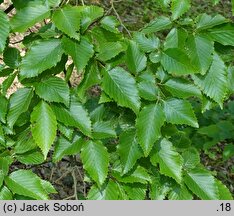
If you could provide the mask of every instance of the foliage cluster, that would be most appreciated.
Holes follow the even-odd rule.
[[[4,63],[0,68],[0,77],[7,77],[1,86],[0,103],[0,199],[48,199],[50,193],[57,193],[51,183],[40,178],[30,170],[13,168],[16,164],[39,165],[49,160],[56,163],[66,156],[79,155],[85,171],[85,179],[91,186],[85,199],[150,199],[154,200],[163,199],[187,200],[192,199],[232,199],[232,195],[227,187],[219,180],[200,161],[201,150],[205,148],[209,154],[210,147],[219,142],[233,138],[233,125],[230,119],[216,122],[206,125],[204,118],[200,114],[218,105],[222,108],[225,101],[234,92],[234,76],[232,63],[234,40],[234,26],[231,21],[220,15],[199,14],[195,19],[182,16],[190,9],[190,0],[164,0],[165,8],[170,6],[171,17],[161,16],[154,19],[141,29],[128,37],[119,30],[122,21],[113,16],[105,16],[103,8],[96,6],[72,6],[60,0],[12,0],[17,13],[10,20],[5,12],[0,11],[0,49]],[[45,22],[36,32],[32,32],[25,36],[22,43],[26,50],[24,57],[17,48],[10,46],[9,39],[13,33],[24,33],[37,22]],[[7,98],[6,93],[16,76],[23,87]],[[75,68],[82,80],[78,86],[70,86],[70,80]],[[229,144],[223,158],[227,159],[233,155],[233,145]]]

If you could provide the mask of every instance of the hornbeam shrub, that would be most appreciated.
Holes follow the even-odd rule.
[[[57,192],[51,183],[40,178],[29,168],[50,161],[57,163],[67,156],[78,156],[78,162],[83,166],[88,187],[86,199],[135,199],[169,199],[186,200],[195,199],[212,200],[233,199],[230,190],[208,170],[200,161],[201,148],[191,142],[188,131],[192,128],[199,128],[199,122],[194,111],[194,101],[199,103],[198,112],[202,113],[218,104],[222,108],[225,101],[233,93],[234,73],[233,66],[234,26],[232,22],[219,14],[213,16],[203,13],[192,19],[185,16],[190,7],[190,1],[164,1],[171,10],[171,17],[159,16],[139,30],[128,35],[121,31],[122,22],[119,17],[105,15],[103,8],[94,5],[73,6],[59,0],[12,0],[16,13],[9,18],[7,11],[0,11],[0,50],[2,61],[0,68],[0,77],[5,77],[5,81],[1,84],[0,103],[0,199],[49,199],[49,195]],[[16,77],[22,86],[8,98],[7,92]],[[17,33],[24,35],[19,50],[10,40]],[[79,84],[71,85],[71,79],[73,73],[78,73],[80,79]],[[37,30],[29,31],[35,24]]]

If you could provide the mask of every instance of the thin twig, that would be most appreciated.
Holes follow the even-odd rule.
[[[113,10],[117,17],[119,21],[122,26],[126,31],[131,38],[132,38],[132,36],[130,32],[127,28],[123,23],[121,18],[116,10],[114,6],[114,0],[110,0],[111,8],[111,10]]]
[[[77,201],[78,200],[77,191],[77,181],[75,173],[75,169],[72,170],[72,174],[74,185],[74,197]]]
[[[59,177],[55,182],[56,183],[60,182],[59,181],[70,173],[71,173],[71,170],[70,170],[66,171],[66,172],[62,174],[63,175]]]
[[[50,176],[49,181],[52,182],[53,176],[55,169],[56,168],[52,167]]]
[[[86,196],[86,185],[84,179],[83,181],[83,177],[80,171],[78,166],[76,166],[77,171],[79,175],[82,180],[83,184],[83,194],[85,198]]]

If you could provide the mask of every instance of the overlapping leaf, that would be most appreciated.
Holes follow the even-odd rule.
[[[140,107],[140,99],[139,97],[135,79],[126,71],[123,68],[117,67],[113,69],[105,72],[104,74],[102,86],[105,92],[112,98],[116,101],[118,105],[132,109],[133,111],[137,113]]]
[[[16,32],[23,32],[27,30],[30,27],[48,17],[49,17],[50,13],[50,9],[46,5],[41,2],[32,2],[20,10],[17,11],[16,15],[14,15],[10,21],[11,26],[13,31]]]
[[[207,170],[199,168],[196,168],[192,170],[188,172],[187,172],[184,178],[185,183],[191,191],[199,197],[204,200],[219,200],[218,189],[216,185],[214,177],[210,174]]]
[[[212,56],[214,48],[214,45],[212,41],[203,36],[199,35],[194,35],[196,36],[189,36],[188,40],[187,41],[188,54],[189,54],[191,61],[191,62],[195,67],[199,69],[199,71],[201,74],[205,74],[209,68],[212,62]]]
[[[222,106],[223,101],[226,95],[228,85],[227,78],[227,73],[225,65],[223,61],[218,54],[214,54],[212,64],[209,70],[205,76],[198,75],[194,75],[193,77],[195,84],[199,86],[200,88],[204,93]]]
[[[132,73],[136,74],[142,71],[146,68],[147,59],[143,52],[140,50],[136,42],[130,40],[128,48],[126,52],[126,62],[127,66]]]
[[[172,95],[181,98],[195,97],[194,96],[201,98],[202,96],[200,89],[196,86],[190,82],[186,80],[180,79],[169,79],[165,84],[166,91],[167,89]]]
[[[94,53],[93,46],[89,41],[89,40],[84,37],[81,37],[79,43],[78,41],[74,41],[66,37],[63,37],[62,41],[62,45],[66,53],[71,56],[78,71],[79,72],[81,71],[87,66],[88,62],[93,55]]]
[[[15,193],[26,196],[36,199],[41,200],[47,200],[48,198],[48,196],[46,192],[43,188],[40,181],[39,177],[31,171],[25,170],[19,170],[15,171],[5,178],[5,181],[8,188]]]
[[[187,55],[181,50],[177,48],[170,48],[163,52],[162,56],[161,63],[166,70],[171,74],[182,75],[194,73],[199,72],[192,64],[191,61]]]
[[[151,161],[155,166],[157,162],[158,164],[159,162],[160,169],[160,173],[173,178],[174,179],[179,183],[181,183],[182,179],[182,175],[183,159],[173,146],[172,143],[164,138],[157,144],[156,152],[153,152],[153,154],[151,157]]]
[[[60,39],[51,39],[47,40],[41,41],[40,42],[32,46],[25,56],[22,60],[20,67],[20,75],[24,78],[28,78],[37,76],[44,71],[56,65],[61,59],[63,52]]]
[[[8,19],[6,14],[1,10],[0,11],[0,24],[1,22],[0,29],[0,53],[2,53],[5,47],[7,38],[10,31],[10,28]]]
[[[172,15],[172,19],[175,20],[181,16],[188,11],[191,5],[190,4],[190,0],[182,0],[184,1],[178,0],[172,0],[171,7]]]
[[[78,8],[69,6],[66,6],[54,12],[52,19],[55,24],[56,27],[72,38],[79,40],[80,36],[79,37],[80,24],[81,14]]]
[[[164,16],[161,16],[152,21],[148,24],[142,29],[142,32],[148,34],[153,33],[167,29],[171,28],[172,24],[172,23],[169,18]]]
[[[123,168],[123,174],[125,174],[129,172],[133,167],[137,161],[142,155],[140,148],[139,149],[138,143],[136,137],[136,133],[134,130],[130,130],[125,132],[124,132],[120,135],[120,139],[119,143],[118,150],[120,157],[121,164]]]
[[[72,97],[71,100],[69,108],[67,109],[62,106],[58,105],[52,105],[52,107],[58,121],[62,122],[64,125],[69,126],[75,127],[79,128],[81,132],[87,136],[91,136],[91,123],[89,115],[85,108],[82,105],[77,99]]]
[[[169,123],[176,124],[185,124],[189,125],[193,127],[198,127],[198,125],[197,120],[192,107],[190,103],[188,101],[176,99],[169,99],[164,102],[164,112],[166,117],[166,121]]]
[[[7,117],[7,121],[9,126],[12,127],[14,127],[13,126],[21,114],[27,111],[30,104],[31,100],[33,96],[33,92],[32,89],[28,88],[22,88],[17,91],[10,97],[9,106],[9,111]]]
[[[43,153],[45,160],[46,158],[48,153],[56,137],[57,125],[56,117],[51,108],[46,102],[42,101],[34,108],[34,109],[31,115],[31,127],[32,135],[37,145],[39,146]]]
[[[97,183],[99,187],[102,185],[107,177],[108,171],[109,159],[109,155],[106,148],[104,146],[100,141],[90,141],[84,145],[81,152],[81,157],[83,164],[84,168],[92,179]]]
[[[47,101],[52,102],[64,103],[67,106],[69,106],[70,98],[69,92],[69,88],[66,82],[60,78],[56,77],[51,77],[51,78],[44,80],[35,84],[35,91],[38,96]]]
[[[140,111],[139,116],[136,121],[137,136],[141,147],[143,150],[145,156],[148,156],[154,144],[161,136],[161,128],[163,125],[165,121],[165,115],[164,115],[162,107],[158,105],[153,104],[151,105],[146,106]]]

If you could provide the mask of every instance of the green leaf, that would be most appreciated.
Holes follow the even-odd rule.
[[[125,50],[125,49],[121,43],[121,42],[116,41],[118,42],[107,42],[102,44],[99,48],[97,58],[102,61],[107,61],[115,57],[119,54]]]
[[[98,65],[96,61],[89,63],[85,70],[84,77],[84,78],[81,83],[77,86],[77,92],[79,96],[79,97],[83,99],[85,96],[86,91],[91,87],[96,84],[99,84],[100,82],[100,75]]]
[[[57,28],[66,34],[70,37],[79,40],[80,36],[78,32],[79,32],[80,28],[80,24],[81,14],[78,8],[69,6],[65,6],[65,7],[55,11],[53,15],[52,20]]]
[[[136,74],[142,71],[146,68],[147,59],[145,55],[139,48],[136,42],[130,40],[128,48],[126,52],[126,64],[128,68],[132,73]]]
[[[5,49],[3,56],[3,60],[5,64],[11,68],[16,69],[20,64],[21,60],[20,51],[18,49],[10,47],[9,47]]]
[[[225,146],[223,152],[223,160],[227,160],[234,156],[234,144],[229,144]],[[226,128],[225,129],[226,131]]]
[[[179,79],[173,78],[175,79],[170,79],[163,85],[165,85],[165,89],[170,92],[173,96],[178,97],[183,99],[196,96],[196,97],[201,98],[202,96],[200,89],[190,82],[184,79]]]
[[[4,96],[0,95],[0,105],[1,103],[0,110],[0,121],[4,123],[6,123],[6,116],[8,108],[8,101]]]
[[[168,198],[170,200],[192,200],[193,198],[193,197],[186,187],[187,186],[181,185],[183,186],[175,186],[171,192],[169,193]]]
[[[52,107],[58,121],[59,121],[65,125],[79,128],[81,132],[87,136],[91,136],[91,121],[89,115],[89,114],[82,105],[77,99],[72,97],[71,100],[69,109],[67,109],[62,106],[56,105],[52,105]]]
[[[197,20],[197,22],[196,26],[198,30],[202,30],[212,28],[218,25],[220,25],[227,22],[228,20],[224,17],[222,15],[218,14],[213,17],[209,15],[205,14],[202,14],[198,16],[196,22]]]
[[[37,148],[37,146],[32,137],[30,127],[29,127],[22,132],[18,134],[14,149],[14,153],[17,154],[22,154],[30,151]]]
[[[27,111],[30,104],[31,100],[33,96],[33,92],[31,88],[22,88],[18,90],[13,94],[11,95],[9,103],[9,111],[7,117],[7,121],[8,125],[12,128],[17,120],[21,114]]]
[[[164,16],[161,16],[153,20],[142,29],[142,32],[146,34],[149,34],[164,30],[169,29],[171,28],[172,24],[172,23],[169,18]]]
[[[105,16],[100,22],[102,28],[106,29],[106,30],[114,33],[118,33],[119,32],[118,27],[120,24],[118,20],[115,16]]]
[[[189,10],[191,5],[190,0],[182,0],[184,1],[178,0],[172,0],[171,8],[172,14],[172,20],[176,20],[177,19]]]
[[[110,180],[109,180],[107,184],[104,185],[101,189],[99,188],[95,185],[92,186],[88,194],[88,200],[118,200],[119,194],[117,185],[114,181]]]
[[[214,43],[205,37],[200,35],[196,35],[194,36],[189,36],[189,37],[186,44],[188,49],[188,53],[191,60],[192,65],[193,65],[200,70],[198,71],[202,74],[205,74],[209,68],[212,62],[212,56],[214,49]]]
[[[102,121],[98,121],[100,122],[95,122],[95,124],[93,126],[93,138],[96,139],[104,139],[114,137],[116,137],[116,133],[114,129],[113,128],[112,122],[107,122],[109,121],[104,122]]]
[[[173,28],[169,33],[166,38],[164,44],[164,48],[165,50],[171,48],[178,48],[183,49],[185,45],[186,40],[188,35],[187,31],[185,31],[185,30],[181,28],[182,29],[178,28]]]
[[[79,42],[77,41],[75,41],[66,37],[63,37],[62,41],[62,45],[66,53],[67,54],[71,56],[78,71],[79,72],[83,70],[87,65],[90,59],[93,55],[94,53],[93,46],[89,41],[89,40],[84,37],[81,37]]]
[[[80,7],[81,9],[82,17],[81,21],[81,25],[82,33],[84,33],[91,24],[99,18],[103,16],[104,12],[103,8],[97,6],[93,6],[94,5],[90,6],[84,6]]]
[[[0,147],[1,145],[5,146],[5,136],[2,125],[1,124],[0,122]]]
[[[160,173],[170,177],[174,179],[180,184],[182,180],[182,175],[183,159],[173,146],[172,143],[164,138],[157,144],[156,152],[153,152],[153,154],[151,157],[151,161],[155,166],[157,162],[158,164],[159,162],[160,169]]]
[[[12,161],[13,160],[9,157],[0,157],[0,169],[2,172],[2,173],[4,176],[8,174],[10,165],[11,165]]]
[[[56,65],[61,59],[63,52],[61,44],[61,41],[58,39],[51,39],[47,40],[41,41],[32,46],[25,56],[22,60],[20,67],[20,75],[24,78],[28,78],[37,76],[43,72],[44,71]]]
[[[18,193],[16,194],[27,196],[35,199],[42,200],[46,200],[48,199],[48,195],[47,194],[43,188],[40,181],[40,178],[35,174],[31,171],[27,170],[18,170],[16,171],[15,171],[5,178],[5,182],[7,186],[13,193]]]
[[[194,75],[193,78],[195,83],[207,96],[211,98],[221,106],[226,95],[228,88],[227,90],[228,85],[227,80],[227,73],[225,65],[223,61],[218,54],[214,54],[212,64],[208,72],[205,76],[198,75]]]
[[[168,73],[172,74],[181,75],[189,74],[198,72],[191,63],[191,61],[187,55],[181,50],[176,48],[170,48],[163,52],[161,62],[162,66],[163,64],[164,69],[168,71]]]
[[[219,195],[219,200],[233,200],[233,197],[231,193],[227,187],[220,181],[216,179],[215,181],[216,183],[217,189],[218,187]]]
[[[123,170],[123,174],[125,174],[129,172],[134,166],[136,163],[138,159],[142,157],[142,154],[137,141],[135,131],[133,130],[129,130],[122,133],[121,132],[118,148],[118,152],[120,156],[120,160]]]
[[[108,171],[109,159],[109,155],[106,148],[104,146],[100,141],[90,141],[84,145],[81,152],[81,158],[84,168],[92,179],[97,183],[99,187],[104,183],[107,177]]]
[[[32,151],[34,152],[29,152],[24,154],[18,155],[16,155],[16,159],[23,164],[28,165],[38,165],[44,162],[44,158],[41,152],[37,151]]]
[[[126,175],[123,176],[119,173],[121,172],[113,172],[113,176],[120,182],[127,183],[136,183],[147,184],[151,181],[150,176],[147,172],[146,169],[140,166],[139,165],[136,169]]]
[[[0,53],[2,53],[5,47],[6,43],[10,30],[10,28],[8,18],[6,14],[1,10],[0,11],[0,24],[1,22],[0,29]]]
[[[70,95],[69,88],[67,84],[63,79],[56,77],[50,77],[50,78],[45,80],[41,80],[40,82],[34,84],[35,88],[35,91],[38,96],[43,99],[50,102],[54,102],[63,103],[67,106],[69,106],[70,99]]]
[[[221,26],[210,29],[208,35],[215,41],[222,44],[223,45],[227,45],[234,46],[234,40],[233,42],[234,34],[234,25],[230,24],[226,24],[226,25]]]
[[[195,115],[193,109],[191,105],[188,101],[176,99],[172,98],[173,99],[169,99],[164,102],[164,112],[166,117],[166,121],[169,123],[176,124],[183,124],[190,125],[190,126],[198,128],[199,126]]]
[[[124,185],[124,190],[126,191],[127,195],[130,200],[144,200],[146,199],[147,187],[146,185],[141,185],[143,184],[134,183],[136,184],[130,184]]]
[[[196,167],[200,162],[200,155],[198,151],[194,148],[192,148],[185,150],[182,154],[182,156],[184,160],[184,167],[187,169],[191,169],[196,168]]]
[[[0,190],[0,200],[13,200],[13,196],[10,190],[5,186],[3,186]]]
[[[71,141],[68,140],[63,137],[60,137],[56,143],[55,146],[53,157],[53,162],[57,162],[61,160],[64,156],[69,155],[74,155],[80,152],[81,149],[83,144],[85,145],[86,144],[85,142],[80,136],[76,135],[75,135]]]
[[[56,117],[53,111],[49,105],[45,102],[41,101],[34,109],[32,113],[31,114],[31,128],[33,139],[34,139],[36,143],[42,151],[45,159],[46,159],[48,153],[56,137],[57,125]]]
[[[51,183],[48,181],[40,179],[41,184],[43,188],[48,194],[52,193],[56,194],[54,193],[58,193],[57,192]]]
[[[214,178],[207,170],[199,168],[195,168],[195,169],[189,171],[185,174],[184,181],[190,190],[200,198],[204,200],[218,200],[219,198],[218,193],[218,189]]]
[[[15,73],[11,74],[3,81],[3,82],[1,86],[1,90],[3,95],[6,96],[8,90],[11,86],[15,79],[17,74]]]
[[[160,41],[155,35],[151,35],[147,37],[146,36],[144,33],[140,32],[135,32],[133,36],[134,40],[138,45],[142,51],[148,53],[154,51],[158,49],[160,45]]]
[[[123,68],[117,67],[113,69],[108,71],[105,71],[104,74],[102,86],[104,90],[110,97],[116,101],[118,105],[132,109],[135,113],[137,113],[140,107],[140,99],[139,97],[135,79],[126,71]]]
[[[20,10],[17,11],[16,15],[14,15],[10,21],[10,24],[14,32],[25,32],[28,28],[32,26],[38,22],[42,21],[44,19],[48,18],[50,14],[50,9],[44,4],[36,2],[32,2],[25,7]]]
[[[155,83],[154,83],[150,81],[141,81],[143,82],[138,83],[138,88],[140,97],[144,98],[145,100],[154,101],[157,99],[159,89],[158,88]]]
[[[161,128],[163,125],[165,121],[165,116],[163,112],[163,110],[161,106],[157,104],[146,105],[140,112],[139,115],[136,120],[137,137],[140,145],[143,150],[145,157],[147,157],[152,149],[152,148],[154,144],[161,136]]]
[[[160,175],[160,177],[154,177],[152,180],[152,184],[151,182],[149,194],[151,200],[164,200],[169,192],[171,190],[169,180],[168,182],[168,177],[164,176],[165,175]]]
[[[0,24],[1,22],[0,29],[0,53],[2,53],[5,47],[6,43],[10,30],[10,28],[8,18],[6,14],[1,10],[0,11]]]
[[[74,133],[74,129],[70,127],[68,127],[60,123],[58,125],[58,129],[61,133],[63,135],[70,141],[72,140],[73,134]]]

